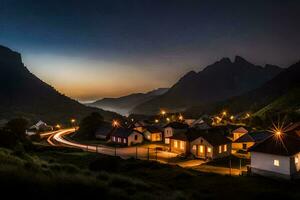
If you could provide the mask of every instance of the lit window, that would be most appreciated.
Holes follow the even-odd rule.
[[[295,164],[298,164],[299,160],[298,157],[295,157]]]
[[[176,140],[174,142],[174,147],[177,148],[178,146],[178,144]]]
[[[209,146],[207,149],[208,154],[209,153],[211,153],[211,148]]]
[[[113,136],[112,139],[114,142],[116,141],[115,136]]]
[[[184,142],[182,141],[180,141],[180,149],[184,149]]]
[[[123,141],[123,143],[126,143],[126,138],[124,138]]]
[[[118,138],[118,142],[121,143],[121,138]]]
[[[279,160],[274,160],[274,166],[280,166],[280,164]]]
[[[193,145],[192,149],[195,151],[196,151],[196,145]]]
[[[169,138],[165,138],[165,143],[168,144],[170,143],[170,139]]]
[[[227,145],[224,145],[224,152],[228,151],[227,150]]]
[[[199,147],[200,154],[201,153],[205,152],[204,151],[204,148],[201,144]]]
[[[219,153],[222,153],[222,146],[219,146]]]

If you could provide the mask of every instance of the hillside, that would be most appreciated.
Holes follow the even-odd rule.
[[[20,116],[28,118],[32,120],[37,120],[41,119],[53,123],[68,121],[71,117],[80,118],[92,112],[100,112],[106,119],[110,119],[117,114],[97,109],[87,107],[68,97],[62,94],[61,94],[52,87],[39,79],[26,68],[22,62],[21,55],[5,47],[0,46],[0,119],[7,119]]]
[[[201,71],[197,73],[193,71],[188,73],[183,77],[171,88],[165,94],[144,103],[138,106],[132,110],[132,113],[141,114],[153,114],[159,111],[160,108],[164,108],[171,111],[182,111],[189,107],[194,105],[205,104],[221,101],[234,96],[239,95],[258,87],[278,74],[282,69],[276,66],[270,65],[263,67],[255,65],[238,56],[236,56],[233,62],[228,58],[224,58],[213,64],[208,66]]]
[[[168,88],[158,88],[158,89],[145,93],[137,93],[117,98],[105,98],[101,100],[96,101],[90,104],[87,104],[90,106],[97,107],[102,109],[116,112],[125,115],[127,115],[129,112],[131,110],[138,105],[154,98],[167,92]]]
[[[300,72],[300,61],[284,70],[272,79],[268,81],[260,87],[251,91],[245,93],[245,94],[234,97],[227,100],[211,104],[204,105],[200,106],[192,107],[185,112],[190,115],[195,115],[196,113],[209,112],[216,112],[225,109],[230,110],[230,112],[236,113],[246,111],[257,112],[258,115],[261,116],[270,111],[277,111],[292,110],[299,109],[300,95],[299,97],[300,85],[300,80],[299,76]]]

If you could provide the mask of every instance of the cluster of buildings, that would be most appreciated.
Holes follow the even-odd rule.
[[[111,143],[128,146],[140,144],[146,141],[151,142],[159,142],[167,147],[171,151],[189,157],[210,160],[227,157],[232,154],[252,160],[249,169],[253,174],[268,175],[289,178],[293,178],[299,176],[300,172],[300,124],[294,124],[289,126],[283,130],[273,131],[259,131],[253,130],[249,127],[239,127],[230,131],[222,126],[212,126],[200,119],[198,120],[174,121],[162,126],[148,124],[142,121],[138,121],[131,123],[128,127],[118,126],[112,128],[110,124],[102,126],[96,133],[96,137],[100,139],[104,139]]]

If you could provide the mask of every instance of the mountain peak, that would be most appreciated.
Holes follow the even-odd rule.
[[[231,62],[230,58],[226,57],[222,58],[219,62],[220,63],[231,63]]]
[[[235,56],[234,63],[239,64],[252,64],[249,62],[245,59],[240,56],[236,55],[238,56]]]
[[[11,65],[11,64],[13,65],[18,64],[22,64],[21,54],[17,52],[13,51],[10,49],[4,46],[0,45],[0,62],[3,63]]]

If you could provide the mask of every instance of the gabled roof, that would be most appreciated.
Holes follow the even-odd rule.
[[[174,129],[188,129],[189,126],[186,124],[178,122],[172,122],[170,123],[165,126],[164,127],[164,128],[169,127],[173,128]]]
[[[230,140],[226,137],[224,135],[220,130],[221,129],[200,130],[198,129],[189,129],[189,130],[185,132],[179,133],[171,137],[171,139],[175,139],[180,140],[192,142],[193,141],[200,137],[201,137],[214,146],[231,143],[231,140]]]
[[[233,142],[235,143],[252,142],[256,142],[254,143],[260,142],[266,139],[271,135],[273,134],[267,131],[256,131],[258,132],[253,132],[247,133],[242,136]]]
[[[257,152],[271,154],[275,155],[290,156],[294,155],[300,152],[300,137],[293,132],[288,132],[290,133],[284,133],[281,137],[275,136],[277,135],[272,135],[268,138],[262,142],[255,145],[248,150],[251,152]]]
[[[150,126],[145,126],[146,130],[147,130],[151,133],[155,133],[162,132],[162,129],[160,127],[156,126],[152,126],[148,125]]]
[[[112,130],[111,135],[112,136],[122,137],[126,137],[130,136],[133,132],[138,132],[136,133],[142,134],[142,133],[136,130],[125,128],[119,127],[121,128],[116,128]]]
[[[243,127],[240,127],[232,131],[233,132],[243,133],[247,133],[249,131],[247,129]]]

